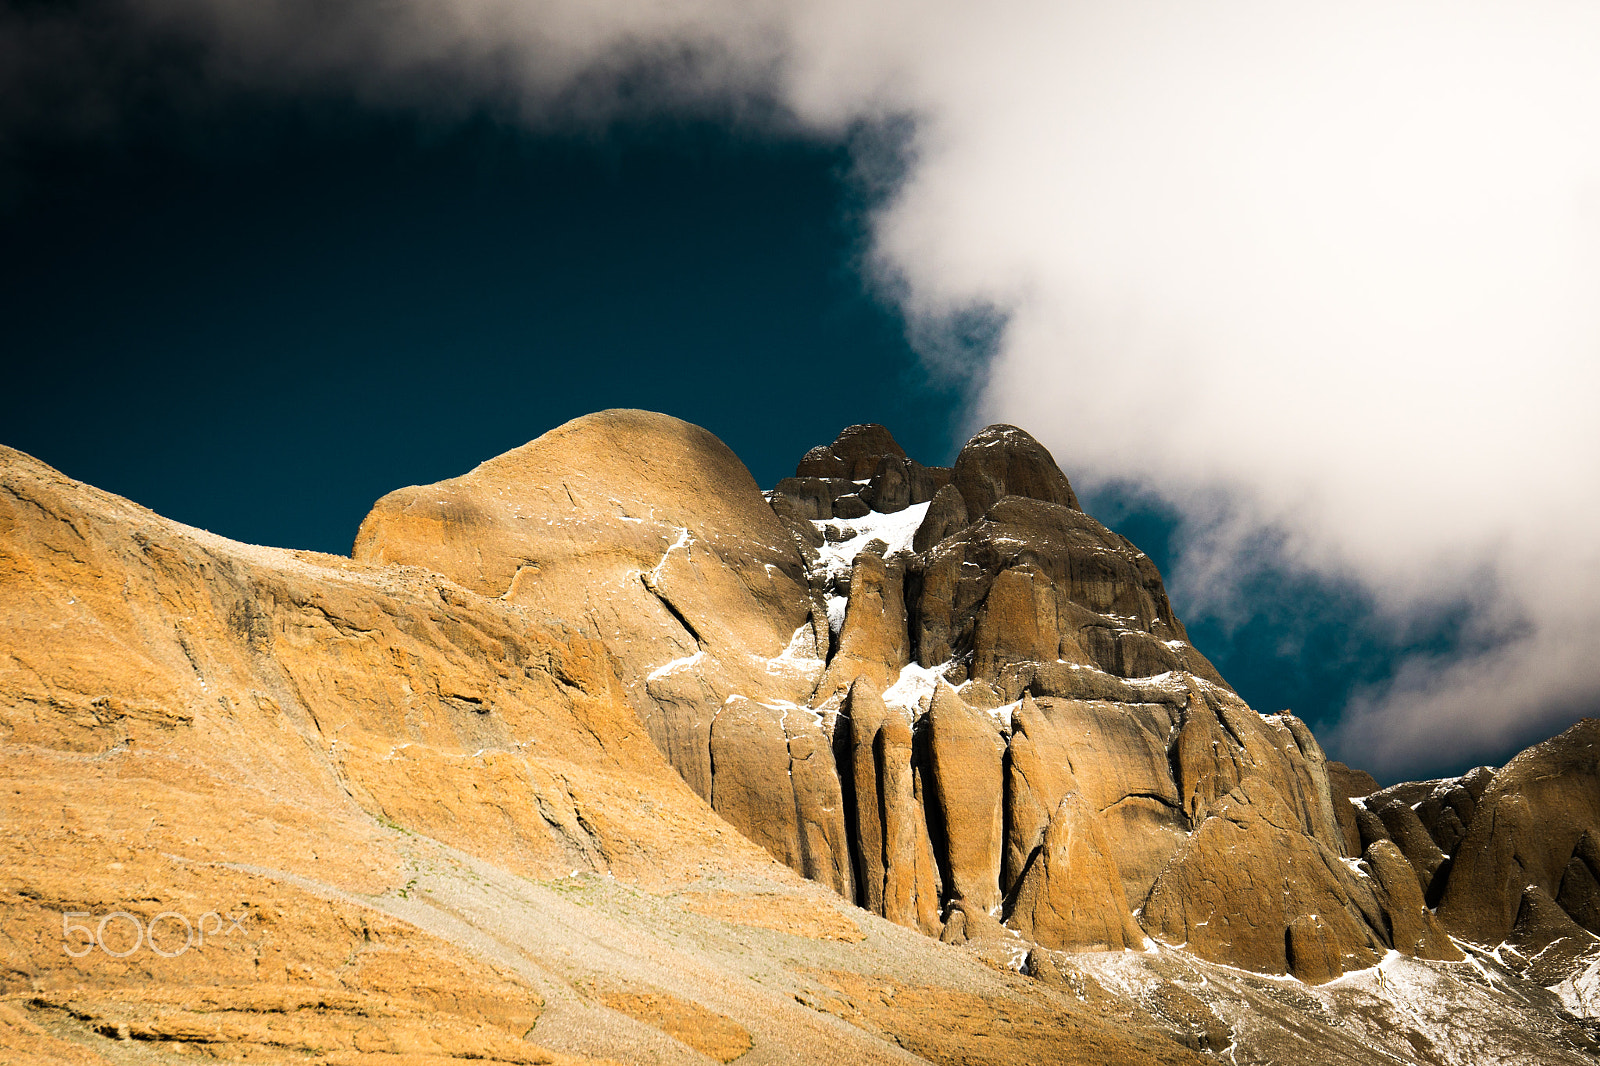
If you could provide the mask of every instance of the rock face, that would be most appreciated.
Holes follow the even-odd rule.
[[[1427,959],[1454,960],[1462,958],[1462,954],[1450,940],[1443,926],[1428,908],[1416,880],[1416,870],[1391,841],[1377,841],[1367,849],[1364,859],[1377,883],[1380,899],[1388,921],[1391,943],[1404,953]]]
[[[1017,884],[1010,922],[1027,940],[1077,950],[1114,950],[1140,947],[1145,939],[1130,914],[1113,849],[1099,823],[1096,810],[1077,792],[1069,792],[1050,816],[1045,830]]]
[[[808,706],[822,673],[828,638],[826,620],[810,592],[800,551],[739,460],[709,432],[667,416],[626,409],[580,417],[451,481],[389,493],[362,522],[352,555],[358,561],[419,567],[445,576],[480,595],[517,605],[551,625],[564,627],[601,646],[620,680],[623,693],[659,748],[693,790],[753,839],[772,844],[802,872],[850,869],[849,854],[813,855],[825,840],[840,846],[842,810],[818,792],[791,827],[770,822],[766,807],[774,798],[750,783],[788,781],[795,742],[779,726],[784,708]],[[809,843],[788,842],[803,823],[814,826]],[[719,753],[730,779],[716,783],[712,770]],[[734,718],[719,729],[716,722],[725,711]]]
[[[1147,928],[1171,943],[1184,943],[1206,957],[1233,959],[1238,966],[1265,972],[1292,972],[1304,980],[1320,982],[1347,970],[1374,965],[1386,939],[1370,920],[1381,911],[1371,889],[1340,863],[1337,852],[1304,831],[1301,817],[1263,777],[1251,775],[1227,794],[1181,848],[1152,891],[1142,918]]]
[[[915,878],[919,902],[938,892],[944,940],[960,943],[996,936],[995,917],[1040,945],[1056,949],[1121,948],[1143,944],[1135,909],[1150,933],[1233,965],[1324,980],[1389,950],[1446,952],[1414,907],[1422,892],[1391,891],[1340,861],[1363,854],[1354,809],[1333,785],[1353,775],[1328,761],[1305,725],[1288,714],[1264,718],[1244,704],[1189,641],[1149,557],[1087,515],[1049,452],[1016,426],[990,426],[962,448],[945,484],[921,492],[916,468],[880,426],[850,427],[831,445],[812,450],[768,498],[794,535],[817,597],[844,606],[816,707],[846,707],[849,728],[835,727],[841,779],[852,793],[857,903],[902,923],[937,932],[928,912],[895,900],[890,853],[910,854],[910,839],[931,845],[940,879]],[[907,800],[903,775],[874,756],[892,727],[919,789]],[[890,845],[890,796],[916,829],[902,845]],[[901,494],[901,465],[912,488]]]
[[[945,852],[954,898],[988,913],[999,903],[1001,854],[1004,819],[1002,763],[1005,745],[990,717],[968,706],[949,685],[940,684],[931,702],[928,718],[933,774],[940,811],[943,815]]]
[[[492,856],[498,870],[472,890],[593,870],[649,886],[686,877],[707,861],[748,875],[768,868],[762,852],[716,820],[650,743],[601,643],[431,572],[245,545],[180,525],[69,479],[21,453],[0,448],[0,770],[7,798],[0,868],[0,1061],[96,1065],[196,1053],[246,1061],[581,1062],[593,1056],[553,1053],[524,1038],[548,1005],[527,961],[484,952],[426,915],[417,883],[471,855]],[[87,928],[63,946],[63,914]],[[99,918],[116,913],[101,942],[93,940]],[[59,1018],[81,1020],[63,1037]]]
[[[1379,790],[1379,786],[1369,773],[1349,767],[1340,762],[1330,760],[1327,765],[1331,796],[1337,819],[1345,842],[1344,849],[1346,855],[1362,854],[1363,844],[1356,813],[1351,801],[1371,795]]]
[[[0,863],[0,1060],[127,1063],[174,1056],[372,1063],[647,1061],[905,1061],[1051,1061],[1068,1045],[1103,1063],[1198,1062],[1175,1041],[1215,1052],[1289,1034],[1257,1059],[1337,1062],[1426,1056],[1421,1030],[1366,996],[1374,962],[1453,990],[1449,1011],[1518,1021],[1480,1060],[1519,1040],[1525,1061],[1573,1062],[1544,988],[1491,999],[1520,979],[1584,1002],[1600,950],[1600,809],[1591,720],[1493,770],[1387,788],[1327,758],[1303,722],[1249,708],[1189,642],[1149,558],[1084,513],[1047,451],[1015,427],[991,427],[948,468],[920,466],[879,426],[850,427],[766,497],[714,437],[668,417],[624,410],[582,418],[459,478],[386,496],[362,525],[353,559],[243,546],[166,520],[0,449],[0,751],[9,820]],[[110,915],[171,937],[201,907],[245,907],[255,935],[181,956],[63,952],[63,915]],[[1377,1012],[1365,1036],[1342,1035],[1241,969],[1302,979],[1293,995]],[[1455,979],[1455,936],[1506,951],[1474,954],[1474,977]]]
[[[1600,923],[1600,854],[1583,832],[1597,822],[1579,783],[1557,796],[1542,775],[1379,787],[1367,776],[1326,759],[1311,732],[1290,714],[1263,717],[1245,704],[1189,641],[1149,557],[1086,514],[1051,454],[1021,428],[992,425],[965,444],[950,469],[917,464],[881,425],[849,426],[764,497],[737,459],[702,429],[646,412],[608,412],[575,421],[453,480],[385,496],[361,527],[356,559],[423,567],[599,646],[650,738],[696,793],[776,859],[875,913],[958,944],[1000,937],[1000,921],[1048,949],[1120,948],[1141,945],[1145,933],[1226,964],[1320,981],[1370,964],[1386,951],[1447,960],[1457,953],[1428,907],[1443,899],[1460,928],[1510,935],[1528,879],[1582,922]],[[1556,809],[1559,833],[1531,828],[1547,807]],[[1554,777],[1588,781],[1570,766]]]
[[[1439,909],[1440,918],[1456,936],[1491,946],[1505,940],[1515,927],[1526,890],[1535,889],[1553,899],[1564,892],[1574,910],[1587,915],[1588,883],[1595,875],[1595,835],[1600,818],[1600,719],[1584,719],[1563,733],[1521,753],[1497,773],[1476,804],[1476,812],[1453,859]]]
[[[846,427],[832,444],[811,449],[797,465],[796,476],[779,482],[774,503],[780,514],[811,520],[834,518],[859,518],[873,511],[885,514],[896,513],[912,505],[930,502],[939,489],[951,483],[950,468],[926,467],[910,459],[884,426],[873,424]]]
[[[968,514],[975,518],[984,516],[995,503],[1008,496],[1024,497],[1080,510],[1079,502],[1068,481],[1047,450],[1025,431],[1009,425],[993,425],[978,434],[962,449],[953,469],[952,482],[963,497]]]

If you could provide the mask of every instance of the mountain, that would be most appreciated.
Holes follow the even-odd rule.
[[[850,426],[767,493],[708,431],[648,411],[608,411],[578,419],[451,480],[389,493],[362,522],[349,558],[244,545],[178,524],[0,448],[0,734],[7,816],[0,886],[0,1060],[75,1063],[228,1060],[386,1064],[477,1062],[1065,1062],[1592,1062],[1600,995],[1600,794],[1589,719],[1496,770],[1386,788],[1326,757],[1308,727],[1288,713],[1258,715],[1190,642],[1150,558],[1086,514],[1054,458],[1021,428],[989,426],[946,468],[921,466],[880,426]]]

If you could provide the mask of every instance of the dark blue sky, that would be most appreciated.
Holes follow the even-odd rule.
[[[852,422],[881,421],[923,462],[947,463],[959,444],[964,399],[958,384],[928,382],[894,312],[867,293],[857,270],[863,206],[843,146],[774,139],[709,123],[618,126],[603,134],[534,134],[481,119],[447,124],[283,103],[133,127],[113,137],[33,143],[11,153],[0,211],[0,305],[8,395],[0,441],[173,518],[245,541],[344,553],[371,502],[394,487],[450,477],[586,411],[629,405],[664,411],[711,428],[745,460],[763,486],[791,472],[800,454]],[[1307,584],[1289,589],[1269,574],[1251,592],[1260,612],[1226,624],[1180,607],[1198,644],[1258,710],[1292,707],[1315,725],[1330,721],[1353,687],[1383,679],[1404,643],[1369,626],[1371,607],[1354,590]],[[1169,568],[1177,547],[1173,516],[1114,489],[1089,495],[1089,506]],[[1448,619],[1432,639],[1449,642]]]
[[[243,540],[344,552],[370,502],[396,486],[449,477],[579,414],[617,405],[660,409],[709,427],[738,451],[765,485],[790,472],[798,456],[851,421],[884,420],[918,453],[943,460],[951,448],[958,393],[926,387],[896,318],[865,294],[852,266],[858,240],[840,147],[740,140],[701,125],[619,129],[611,138],[533,137],[482,121],[440,128],[402,120],[289,112],[235,116],[215,129],[154,131],[111,145],[58,146],[25,161],[20,189],[1,221],[0,304],[15,398],[2,439],[67,471],[179,519]]]

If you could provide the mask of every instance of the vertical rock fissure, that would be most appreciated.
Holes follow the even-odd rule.
[[[705,650],[707,645],[705,640],[693,624],[678,607],[649,580],[646,575],[641,574],[640,579],[642,584],[661,604],[696,643],[698,648]]]

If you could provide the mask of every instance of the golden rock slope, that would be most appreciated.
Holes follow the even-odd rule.
[[[704,430],[639,411],[583,419],[443,487],[404,490],[378,504],[352,559],[246,546],[174,523],[0,448],[0,1063],[259,1061],[395,1064],[463,1061],[1176,1063],[1224,1053],[1231,1062],[1579,1062],[1592,1043],[1553,996],[1491,958],[1428,962],[1397,952],[1351,974],[1340,936],[1386,947],[1396,915],[1409,918],[1407,949],[1429,956],[1420,900],[1340,861],[1313,741],[1244,707],[1196,655],[1184,685],[1139,681],[1139,662],[1168,655],[1138,632],[1094,636],[1105,624],[1062,599],[1060,643],[1132,678],[1056,665],[1043,680],[1004,648],[1028,588],[1016,530],[1073,538],[1100,562],[1069,574],[1093,595],[1122,596],[1107,574],[1132,573],[1131,603],[1182,635],[1136,556],[1073,517],[1077,501],[1028,456],[968,463],[969,482],[998,497],[983,520],[944,531],[947,591],[932,629],[989,649],[915,716],[883,705],[870,677],[839,676],[826,596],[848,595],[847,631],[898,596],[882,552],[858,554],[853,588],[820,584],[817,547],[759,496],[742,465]],[[1213,870],[1241,877],[1240,847],[1283,878],[1309,869],[1302,893],[1220,889]],[[952,826],[964,765],[999,744],[1002,778],[969,799],[979,817]],[[858,788],[892,797],[875,826],[882,868],[861,862],[863,820],[843,817]],[[1120,848],[1149,828],[1115,777],[1131,767],[1140,800],[1174,825],[1155,848]],[[950,479],[908,463],[870,496],[935,492]],[[1219,966],[1242,945],[1323,985]],[[1206,939],[1202,909],[1267,917],[1244,933]],[[1304,921],[1333,883],[1350,930]],[[1147,892],[1146,926],[1196,950],[1140,940],[1126,898]],[[1004,493],[1007,476],[1062,498],[1043,513]],[[976,898],[1010,884],[1012,927],[989,920]],[[1399,849],[1374,840],[1368,855],[1393,877],[1413,868]],[[1064,953],[1089,929],[1119,952]],[[987,707],[1020,694],[1004,736]],[[975,586],[952,550],[995,571]],[[1086,760],[1080,734],[1116,757]]]
[[[933,1050],[964,1044],[980,1016],[994,1061],[1038,1059],[1045,1037],[1078,1034],[1088,1061],[1185,1061],[1187,1053],[1148,1021],[1124,1023],[971,956],[858,914],[780,865],[721,821],[658,753],[627,701],[612,662],[594,641],[420,569],[240,545],[166,520],[9,450],[0,451],[0,760],[5,816],[0,879],[0,1062],[227,1060],[362,1063],[629,1061],[702,1062],[748,1052],[759,1061],[911,1062],[895,1034]],[[880,977],[862,996],[888,998],[871,1023],[845,1021],[836,973]],[[968,1004],[968,1015],[922,1034],[917,996]],[[988,1005],[998,1005],[1028,1022],[989,1031]],[[133,950],[135,920],[154,934]]]

